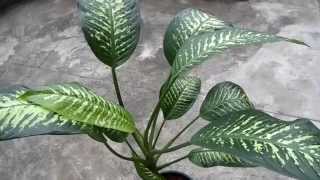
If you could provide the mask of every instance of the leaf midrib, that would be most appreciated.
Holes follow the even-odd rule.
[[[181,101],[182,96],[183,98],[185,94],[185,90],[189,88],[188,87],[191,83],[189,82],[192,81],[192,79],[189,79],[190,81],[187,80],[188,81],[185,85],[183,89],[181,94],[179,96],[177,100],[177,101],[174,102],[173,109],[172,107],[168,116],[172,116],[173,111],[174,113],[175,108],[177,105],[179,101],[180,99]]]

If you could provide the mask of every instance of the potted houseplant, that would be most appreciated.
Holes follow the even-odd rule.
[[[122,99],[116,71],[117,67],[126,62],[138,44],[141,24],[138,2],[134,0],[78,0],[82,28],[87,42],[98,59],[111,69],[115,90],[118,100],[118,104],[108,101],[97,95],[89,89],[77,83],[63,83],[31,89],[24,86],[15,86],[0,90],[0,141],[31,136],[49,134],[87,134],[94,140],[103,144],[115,155],[121,159],[132,162],[141,178],[147,180],[173,180],[192,179],[181,173],[175,172],[163,172],[162,169],[187,158],[196,165],[207,168],[216,166],[239,167],[252,167],[261,166],[294,178],[315,180],[320,178],[320,131],[307,119],[300,119],[290,122],[277,119],[255,108],[242,88],[238,85],[229,81],[218,83],[211,88],[202,104],[198,114],[181,131],[165,144],[160,147],[158,140],[165,123],[182,117],[193,105],[200,91],[202,81],[197,77],[188,74],[190,70],[216,54],[220,53],[229,48],[245,45],[283,41],[308,46],[304,43],[297,40],[235,27],[218,19],[212,15],[196,9],[186,9],[177,14],[168,27],[164,40],[164,53],[171,67],[170,74],[159,92],[159,101],[155,106],[147,125],[146,129],[142,131],[136,128],[134,118],[126,109]],[[200,119],[208,121],[208,125],[201,128],[189,141],[174,146],[175,141],[191,126]],[[164,154],[190,146],[195,147],[192,151],[182,157],[163,164],[158,164],[159,158]],[[131,151],[131,155],[124,155],[114,150],[108,141],[113,141],[126,144]],[[164,119],[158,129],[158,114],[162,111]],[[127,141],[129,136],[133,136],[134,142]]]

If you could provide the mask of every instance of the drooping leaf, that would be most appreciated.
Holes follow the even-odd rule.
[[[219,83],[212,88],[208,93],[202,105],[200,110],[200,114],[202,118],[210,121],[217,120],[221,117],[227,114],[232,112],[250,109],[254,108],[252,104],[243,89],[238,85],[234,83],[228,81],[226,82]]]
[[[135,49],[139,40],[140,28],[141,21],[138,4],[137,0],[79,0],[81,26],[87,41],[92,50],[99,60],[112,67],[118,66],[127,61]]]
[[[116,133],[115,130],[111,129],[100,128],[74,121],[67,120],[59,115],[35,104],[24,101],[17,99],[19,96],[29,90],[29,88],[22,86],[13,86],[0,90],[0,140],[7,140],[31,136],[42,135],[64,135],[85,133],[87,134],[100,133],[104,134],[113,141],[120,142],[124,141],[124,140],[129,134],[118,131]]]
[[[62,121],[60,116],[45,109],[39,106],[22,101],[17,99],[17,97],[27,91],[27,87],[21,86],[15,86],[1,90],[0,99],[0,140],[7,140],[17,138],[39,135],[46,134],[75,134],[80,133],[81,127],[77,124],[72,122]]]
[[[195,77],[188,76],[186,77],[177,79],[166,94],[164,96],[161,100],[160,103],[161,108],[164,114],[164,117],[166,120],[177,119],[186,113],[192,106],[196,100],[200,91],[201,85],[201,81],[199,78]],[[160,96],[162,95],[160,92]]]
[[[262,166],[286,175],[301,179],[315,180],[320,178],[320,132],[309,120],[301,119],[291,122],[282,121],[272,117],[262,112],[254,110],[246,110],[232,113],[221,118],[220,123],[212,123],[202,129],[192,137],[192,143],[216,151],[228,153],[238,157],[245,161],[254,163],[255,165]]]
[[[188,157],[191,162],[201,167],[207,168],[216,166],[235,167],[253,167],[255,166],[249,163],[248,163],[233,155],[222,152],[214,151],[209,149],[203,148],[197,148],[199,149],[195,149],[190,152]]]
[[[151,170],[147,167],[146,168],[145,164],[137,160],[135,160],[134,163],[136,170],[138,174],[142,179],[143,180],[165,180],[165,178],[156,172],[155,172]]]
[[[165,34],[164,43],[164,52],[167,59],[170,65],[172,65],[176,55],[178,51],[182,46],[186,40],[192,36],[200,34],[204,32],[212,31],[223,28],[227,27],[226,23],[218,19],[212,15],[197,9],[189,8],[178,13],[170,23]]]
[[[105,128],[109,128],[129,133],[131,133],[135,130],[135,126],[132,115],[120,106],[114,104],[106,101],[101,97],[96,95],[90,90],[79,84],[75,83],[67,83],[65,84],[61,84],[44,87],[39,90],[34,90],[28,91],[19,98],[32,102],[52,111],[57,113],[63,117],[72,120],[99,127]]]
[[[171,71],[171,82],[179,76],[189,71],[196,66],[202,63],[206,60],[213,55],[220,53],[229,48],[245,45],[257,44],[262,43],[268,43],[280,41],[286,41],[306,45],[302,42],[282,37],[277,36],[272,34],[257,32],[243,29],[231,28],[228,28],[220,30],[211,32],[207,32],[200,35],[189,38],[183,45],[178,52],[175,58]]]

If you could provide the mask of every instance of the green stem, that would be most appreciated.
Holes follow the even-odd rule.
[[[125,140],[126,144],[127,144],[131,151],[134,155],[139,157],[137,153],[130,143],[129,142],[128,140]]]
[[[193,144],[189,143],[191,142],[186,142],[184,143],[183,143],[179,145],[175,146],[171,148],[163,149],[164,150],[153,151],[152,154],[162,154],[171,152],[187,147]]]
[[[174,164],[183,160],[189,157],[188,156],[187,154],[186,156],[184,156],[180,158],[177,159],[165,164],[161,165],[156,168],[156,170],[160,170]]]
[[[112,67],[112,76],[115,89],[118,100],[120,106],[124,107],[124,105],[121,95],[118,81],[116,73],[116,68],[114,67]]]
[[[176,140],[177,139],[193,124],[200,118],[200,115],[199,115],[195,117],[191,122],[187,124],[187,126],[180,131],[173,139],[168,142],[162,150],[165,150],[169,148]]]
[[[124,107],[124,103],[123,102],[119,85],[116,72],[116,68],[114,67],[111,68],[113,81],[117,97],[118,101],[120,106]],[[146,154],[146,151],[144,147],[143,148],[143,143],[140,139],[142,138],[139,138],[140,133],[138,129],[136,129],[136,130],[132,135],[134,139],[140,148],[143,153]],[[137,154],[129,143],[126,141],[130,149],[136,154]]]
[[[104,142],[104,144],[109,150],[111,152],[118,157],[124,160],[131,161],[133,161],[133,158],[127,157],[124,156],[118,153],[106,142]]]
[[[144,156],[147,156],[148,154],[148,152],[144,145],[143,137],[139,131],[137,129],[132,135],[138,145],[142,152],[143,152]]]
[[[163,120],[161,125],[157,133],[157,135],[155,141],[153,143],[152,148],[155,148],[158,140],[160,136],[162,130],[166,122],[166,120]]]
[[[151,134],[150,134],[148,143],[150,147],[152,147],[153,139],[154,139],[155,131],[158,119],[158,115],[159,111],[157,114],[157,115],[153,121],[151,129]]]
[[[157,118],[160,111],[160,102],[158,102],[148,122],[148,124],[144,134],[144,141],[145,147],[146,145],[149,149],[150,148],[149,141],[149,133],[150,129],[154,122]]]

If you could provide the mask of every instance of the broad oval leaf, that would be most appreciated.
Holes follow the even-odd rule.
[[[216,166],[235,167],[255,167],[255,166],[242,160],[239,158],[233,155],[222,152],[214,151],[209,149],[203,148],[199,148],[191,151],[188,156],[189,159],[192,163],[201,167],[207,168]]]
[[[258,166],[262,166],[286,175],[300,179],[305,179],[316,180],[320,178],[320,132],[309,120],[301,119],[291,122],[282,121],[272,117],[262,112],[254,110],[246,110],[232,113],[223,117],[221,123],[212,123],[202,129],[192,137],[192,143],[216,151],[228,153],[238,157],[245,161],[251,162]]]
[[[81,85],[76,83],[68,83],[64,84],[61,84],[44,87],[39,90],[34,90],[28,91],[21,96],[20,98],[39,105],[51,111],[55,112],[64,117],[71,120],[81,122],[86,124],[104,128],[109,128],[129,133],[135,132],[135,124],[131,115],[131,114],[120,106],[111,103],[106,101],[101,97],[96,95],[92,91]]]
[[[165,178],[156,172],[155,172],[151,170],[147,167],[146,168],[145,164],[137,160],[135,160],[134,163],[136,170],[139,176],[144,180],[165,180]]]
[[[175,58],[171,71],[171,75],[170,80],[172,81],[182,74],[186,73],[196,66],[200,64],[206,60],[213,55],[220,53],[229,48],[245,45],[248,45],[262,43],[267,43],[281,41],[286,41],[306,45],[302,42],[292,39],[277,36],[272,34],[257,32],[249,30],[234,28],[228,28],[220,30],[211,32],[207,32],[197,36],[192,37],[185,42],[178,52]]]
[[[178,51],[182,46],[186,40],[192,36],[197,35],[201,33],[215,30],[224,28],[228,26],[226,23],[218,19],[212,15],[197,9],[189,8],[178,13],[170,23],[166,31],[164,39],[164,52],[167,59],[170,65],[172,65],[176,55]]]
[[[123,142],[128,135],[129,134],[118,131],[111,129],[100,128],[74,121],[67,120],[59,115],[39,106],[35,104],[24,101],[17,99],[19,96],[29,90],[29,88],[22,86],[13,86],[8,88],[0,90],[0,140],[7,140],[31,136],[42,135],[64,135],[86,133],[86,134],[101,133],[105,134],[109,138],[114,141],[119,142]]]
[[[188,77],[179,78],[176,80],[163,97],[160,102],[160,104],[162,111],[163,111],[165,120],[177,119],[186,113],[192,106],[196,100],[200,92],[201,85],[201,81],[199,78],[195,77],[187,76]],[[162,93],[160,93],[160,98],[162,95]]]
[[[238,85],[232,82],[225,81],[227,82],[223,82],[219,83],[212,88],[208,93],[203,103],[202,104],[200,111],[200,116],[204,119],[211,121],[215,120],[219,120],[219,117],[221,117],[229,113],[244,110],[251,109],[255,108],[254,107],[250,101],[244,90]]]
[[[135,49],[139,40],[141,19],[137,0],[79,0],[80,13],[81,25],[86,39],[89,45],[96,56],[100,60],[104,63],[112,67],[118,66],[127,61]]]

